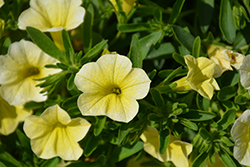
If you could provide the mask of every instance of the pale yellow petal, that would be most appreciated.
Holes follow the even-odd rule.
[[[14,132],[18,125],[17,115],[16,110],[14,106],[10,106],[5,100],[0,97],[0,134],[7,135],[8,135]]]
[[[46,100],[47,98],[48,97],[44,94],[40,94],[41,88],[36,86],[38,83],[30,78],[26,78],[28,79],[23,80],[20,82],[7,85],[2,85],[2,88],[0,92],[2,97],[7,101],[8,101],[10,105],[21,105],[27,102],[32,101],[41,102]]]
[[[48,108],[41,114],[41,118],[43,119],[51,125],[58,123],[56,122],[63,124],[63,125],[67,125],[71,120],[71,119],[67,112],[62,109],[62,108],[57,105],[53,106],[52,106]]]
[[[159,135],[157,129],[153,128],[154,127],[147,126],[147,129],[144,131],[140,137],[144,143],[144,150],[149,154],[155,158],[156,158],[161,161],[163,162],[166,160],[164,159],[160,156],[159,155]]]
[[[94,116],[101,115],[105,115],[114,120],[122,122],[128,122],[137,114],[138,110],[138,104],[135,99],[130,99],[126,97],[118,96],[116,94],[100,95],[97,93],[83,93],[83,94],[79,96],[78,102],[78,106],[83,115],[96,115]]]
[[[0,8],[4,5],[4,1],[2,0],[0,0]]]
[[[62,109],[57,105],[55,105],[46,109],[40,117],[36,116],[28,116],[25,121],[24,126],[24,131],[31,140],[31,147],[33,151],[37,156],[41,158],[48,159],[58,156],[65,160],[77,160],[82,155],[83,151],[79,144],[77,142],[85,136],[91,125],[83,118],[76,118],[71,121],[71,120],[67,112]]]
[[[109,81],[111,84],[116,85],[120,85],[128,74],[131,72],[132,68],[132,64],[128,57],[116,54],[105,54],[107,55],[102,55],[96,62],[99,66],[102,72],[105,73],[105,79]]]
[[[147,75],[143,70],[138,68],[134,68],[127,76],[127,77],[123,79],[123,82],[119,85],[121,90],[122,90],[122,94],[123,94],[127,97],[135,99],[141,99],[145,97],[149,91],[151,81]]]
[[[38,139],[43,138],[43,136],[48,134],[52,131],[53,127],[47,122],[39,117],[34,115],[29,115],[31,116],[26,117],[23,128],[26,135],[31,139]]]
[[[192,89],[188,81],[187,82],[187,77],[185,77],[187,76],[183,77],[180,79],[174,82],[175,84],[176,82],[177,86],[174,90],[179,91],[187,91]]]
[[[249,80],[250,76],[250,55],[247,55],[243,61],[242,64],[239,69],[240,75],[240,81],[242,85],[245,89],[250,89],[250,78]]]
[[[74,120],[73,118],[69,124],[68,123],[66,129],[68,134],[69,134],[74,141],[77,142],[83,139],[86,135],[88,131],[91,126],[91,124],[86,120],[82,118],[74,118]]]
[[[242,64],[243,61],[245,57],[245,55],[239,53],[233,52],[231,56],[233,56],[231,58],[231,62],[230,62],[233,67],[237,69],[239,69]]]
[[[194,75],[195,79],[197,76],[198,81],[199,80],[198,78],[202,76],[202,78],[209,78],[213,77],[215,65],[215,63],[207,58],[203,57],[198,57],[200,58],[197,58],[198,67],[200,71],[197,70],[197,73],[196,71]]]
[[[235,121],[233,126],[231,130],[231,134],[233,138],[235,140],[234,153],[233,151],[235,159],[239,161],[240,164],[246,165],[250,165],[250,125],[250,110],[245,110],[242,115]]]
[[[25,109],[24,106],[15,106],[17,115],[17,120],[20,122],[24,121],[27,116],[31,115],[33,111],[31,110]]]
[[[131,10],[132,9],[134,4],[136,0],[123,0],[122,7],[124,12],[128,15]]]
[[[109,81],[105,79],[105,74],[101,71],[99,66],[95,63],[93,61],[92,63],[88,63],[83,66],[76,75],[74,81],[74,82],[78,89],[82,91],[83,92],[102,92],[100,91],[106,92],[105,90],[107,86],[109,83]],[[112,89],[111,87],[110,89]]]
[[[83,22],[83,19],[85,14],[85,10],[84,8],[80,6],[82,2],[81,0],[57,0],[53,1],[49,0],[31,0],[30,3],[30,8],[26,10],[21,14],[19,18],[18,25],[20,29],[24,29],[28,26],[31,26],[36,28],[42,31],[47,31],[51,32],[55,31],[59,31],[63,29],[70,30],[77,27],[78,26]]]
[[[18,19],[18,28],[22,30],[25,30],[27,26],[33,27],[40,30],[41,31],[45,31],[51,28],[51,24],[50,24],[49,20],[46,19],[40,11],[36,11],[35,9],[31,8],[28,9],[22,12]]]
[[[176,167],[187,167],[189,166],[188,159],[188,155],[192,152],[192,148],[193,148],[192,144],[191,144],[177,140],[173,141],[175,142],[170,143],[167,149],[165,154],[167,157],[167,161],[172,161]]]

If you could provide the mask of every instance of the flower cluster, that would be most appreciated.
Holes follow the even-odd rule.
[[[249,35],[247,35],[250,20],[247,14],[250,6],[247,2],[236,0],[232,3],[226,0],[201,2],[189,5],[183,0],[171,1],[153,0],[48,0],[6,1],[0,0],[0,159],[0,166],[68,166],[72,167],[79,166],[120,166],[137,167],[148,166],[203,167],[250,166],[250,59]],[[195,22],[187,16],[196,11]],[[220,17],[214,19],[213,15]],[[217,31],[214,27],[219,27]]]

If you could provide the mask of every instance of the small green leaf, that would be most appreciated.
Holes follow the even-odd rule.
[[[184,4],[185,0],[177,0],[174,4],[173,8],[173,12],[171,13],[168,23],[170,24],[174,24],[176,21],[178,17],[181,12],[182,8]]]
[[[61,160],[59,157],[56,157],[45,161],[41,166],[42,167],[56,167],[59,163]]]
[[[148,115],[148,120],[153,121],[157,121],[155,122],[160,121],[161,117],[160,117],[154,113],[152,113]]]
[[[67,82],[67,88],[69,91],[74,89],[75,85],[74,82],[75,74],[71,74],[71,75]]]
[[[181,27],[176,25],[173,25],[172,28],[175,36],[180,43],[184,46],[191,52],[192,52],[193,44],[195,40],[194,36],[192,35]]]
[[[8,153],[2,150],[0,150],[0,162],[1,162],[5,165],[9,167],[22,167],[22,165],[13,157]]]
[[[118,26],[118,30],[124,33],[134,32],[143,31],[147,31],[151,29],[151,28],[150,24],[146,23],[134,23],[130,24],[119,24]]]
[[[162,130],[160,133],[160,139],[159,137],[160,142],[160,145],[159,150],[160,154],[164,154],[166,151],[170,138],[170,134],[168,129],[164,129],[166,130]]]
[[[217,97],[220,101],[224,101],[228,100],[233,97],[234,97],[237,92],[237,88],[234,86],[226,86],[228,87],[224,87],[218,92]]]
[[[142,59],[145,59],[146,58],[149,51],[152,46],[156,44],[163,34],[160,30],[159,32],[154,32],[144,37],[139,40],[141,46],[142,52]]]
[[[192,167],[203,167],[205,165],[207,157],[208,157],[208,154],[205,152],[204,152],[200,153],[200,154],[194,161]]]
[[[84,53],[86,53],[91,49],[93,41],[92,36],[92,29],[94,18],[94,8],[92,4],[90,3],[87,8],[86,13],[84,18],[83,27],[83,39]]]
[[[164,100],[160,93],[157,89],[152,88],[151,87],[150,92],[152,96],[152,98],[157,107],[160,108],[163,106],[164,106]]]
[[[99,142],[98,138],[93,135],[88,139],[88,140],[85,146],[84,151],[84,155],[85,157],[89,157],[96,149],[98,146],[98,140]]]
[[[224,130],[231,124],[235,121],[236,114],[236,110],[232,109],[231,109],[227,111],[226,111],[223,116],[217,123],[220,129],[221,128],[223,130]]]
[[[142,68],[142,50],[141,45],[138,39],[137,35],[133,35],[130,47],[130,52],[129,50],[128,56],[130,59],[132,63],[132,67],[137,68]]]
[[[144,143],[140,141],[138,141],[133,147],[129,148],[124,146],[120,146],[116,148],[113,152],[110,157],[111,157],[113,158],[109,161],[113,164],[117,162],[119,162],[124,159],[132,155],[133,155],[143,149],[143,147]]]
[[[220,149],[218,153],[223,163],[228,167],[237,167],[233,160],[232,159],[230,155],[228,155],[228,153],[222,149]]]
[[[157,21],[162,22],[162,11],[160,9],[156,8],[155,7],[154,13],[154,17]]]
[[[96,45],[90,50],[82,57],[81,62],[83,64],[91,60],[97,56],[103,49],[107,43],[108,41],[109,40],[104,40],[102,41]]]
[[[42,102],[38,102],[33,101],[26,103],[24,106],[24,108],[29,109],[36,109],[40,108],[45,104]]]
[[[63,57],[62,53],[58,47],[53,43],[51,39],[50,39],[43,33],[39,30],[32,27],[27,27],[26,29],[29,35],[35,44],[42,50],[49,55],[59,60],[59,61],[63,61]]]
[[[70,38],[67,31],[63,30],[62,32],[62,36],[64,48],[66,53],[66,57],[71,57],[72,57],[74,52],[73,46],[72,46]],[[71,58],[71,62],[73,62],[72,59],[73,58]]]
[[[162,83],[165,85],[169,83],[171,80],[172,82],[172,79],[176,77],[178,73],[179,74],[182,70],[182,67],[180,67],[176,69],[170,74],[168,76]]]
[[[146,58],[147,59],[157,59],[166,58],[164,59],[170,58],[173,53],[177,51],[176,50],[173,44],[169,42],[165,42],[167,43],[161,43],[161,44],[158,48],[154,48],[151,50]],[[141,43],[142,47],[144,46]]]
[[[188,120],[189,119],[182,119],[184,118],[180,119],[180,123],[182,124],[190,129],[191,129],[195,131],[199,130],[198,129],[198,126],[194,123]]]
[[[153,70],[149,73],[149,76],[150,80],[154,80],[153,79],[155,76],[157,72],[157,70],[155,69]]]
[[[177,53],[173,53],[172,56],[176,62],[180,63],[182,66],[186,66],[185,62],[184,57]]]
[[[130,126],[130,124],[122,124],[120,128],[119,127],[118,138],[118,144],[122,144],[121,143],[125,137],[129,132],[129,130],[128,130]]]
[[[209,132],[205,129],[204,128],[200,128],[199,133],[204,140],[211,141],[213,140],[213,138]]]
[[[191,110],[190,108],[189,112],[185,113],[186,114],[182,114],[179,116],[187,119],[191,121],[204,121],[212,119],[217,116],[215,115],[217,114],[210,112],[201,111],[195,110]]]
[[[200,37],[198,35],[195,39],[195,40],[193,44],[192,55],[196,58],[198,58],[200,55],[201,41]]]
[[[100,117],[96,117],[97,121],[96,124],[94,128],[94,135],[97,136],[101,133],[105,125],[106,121],[106,116],[98,116]]]
[[[229,43],[233,43],[236,37],[236,26],[234,20],[233,12],[232,7],[232,0],[221,0],[220,10],[219,21],[219,26],[221,30],[223,35],[224,35],[226,39]]]
[[[214,0],[200,0],[198,6],[198,14],[200,26],[203,33],[206,33],[208,31],[210,24],[212,20],[214,9]]]
[[[197,94],[196,99],[196,103],[199,109],[201,110],[208,111],[210,106],[210,100],[207,98],[202,97],[200,94]]]

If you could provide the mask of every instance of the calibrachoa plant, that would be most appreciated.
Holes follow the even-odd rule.
[[[0,0],[0,166],[13,167],[132,167],[155,166],[170,167],[250,167],[250,6],[250,0],[83,0]]]

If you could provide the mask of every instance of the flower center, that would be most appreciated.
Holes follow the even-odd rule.
[[[27,68],[24,72],[24,77],[26,78],[31,76],[38,75],[40,72],[38,68],[36,67],[31,67]]]
[[[121,93],[121,89],[117,87],[116,87],[112,89],[112,93],[117,94],[115,95],[120,95]]]

